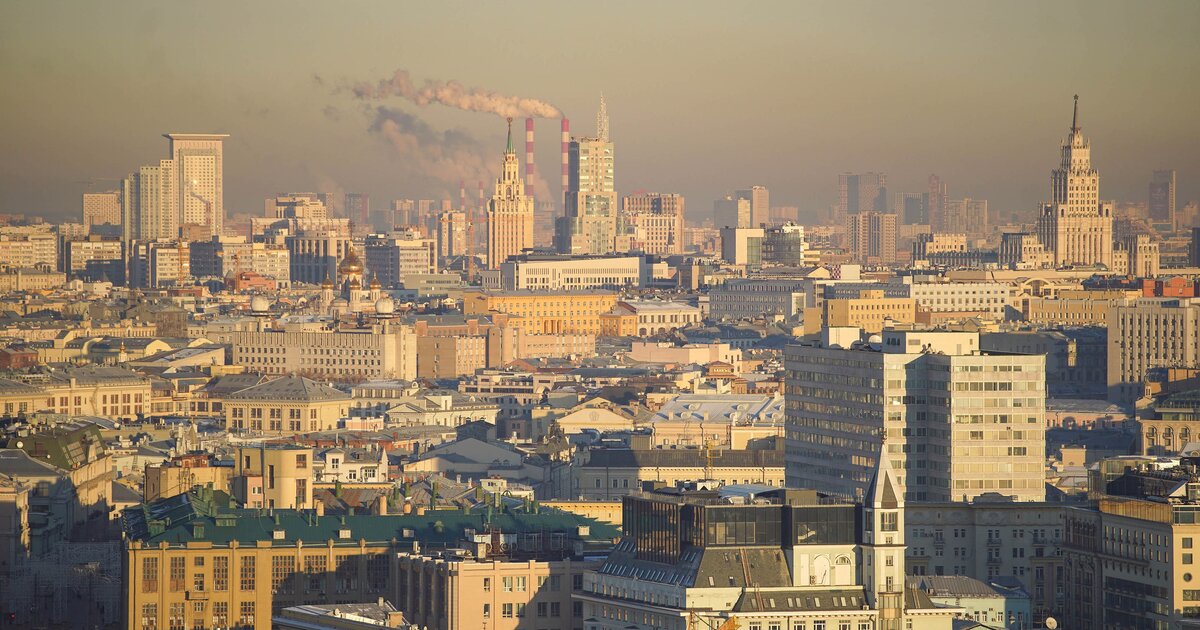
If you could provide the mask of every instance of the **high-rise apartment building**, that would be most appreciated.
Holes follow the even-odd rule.
[[[168,138],[174,178],[171,188],[178,214],[178,225],[204,226],[209,236],[222,234],[224,212],[223,201],[223,142],[229,134],[208,134],[168,133],[163,136]]]
[[[838,212],[842,216],[864,212],[884,212],[888,211],[887,202],[887,174],[875,172],[868,172],[863,174],[845,173],[839,175],[839,193]]]
[[[680,194],[643,193],[624,197],[623,202],[623,218],[631,251],[640,251],[649,254],[679,254],[683,252],[683,238],[685,198]]]
[[[566,192],[566,215],[559,220],[556,230],[557,248],[561,253],[578,254],[605,254],[613,251],[618,230],[618,198],[615,190],[614,169],[614,148],[609,136],[608,118],[605,101],[601,98],[597,121],[597,136],[576,138],[570,142],[568,152],[568,188]]]
[[[123,241],[137,240],[141,241],[178,238],[179,233],[179,221],[178,200],[174,188],[177,182],[175,174],[175,161],[166,158],[155,165],[143,166],[122,181]]]
[[[496,183],[493,195],[488,207],[487,267],[494,270],[510,256],[516,255],[533,246],[534,203],[532,198],[525,193],[525,185],[519,173],[519,160],[512,143],[511,120],[509,118],[507,145],[502,166],[502,172]]]
[[[1149,215],[1150,220],[1156,223],[1170,223],[1173,227],[1175,224],[1176,194],[1176,170],[1155,170],[1149,185],[1148,203]]]
[[[417,205],[415,201],[410,199],[399,199],[391,201],[391,206],[393,227],[419,226],[420,222],[417,211]]]
[[[928,223],[931,224],[937,220],[941,215],[944,209],[944,205],[945,201],[948,196],[948,186],[935,174],[931,174],[928,179],[928,184],[926,202],[926,218]]]
[[[1077,96],[1070,134],[1063,144],[1060,167],[1052,172],[1052,201],[1043,205],[1037,224],[1037,235],[1047,250],[1053,254],[1055,266],[1074,265],[1098,265],[1111,266],[1113,247],[1113,211],[1111,203],[1101,203],[1099,195],[1099,176],[1090,159],[1090,144],[1084,137],[1078,122]]]
[[[982,353],[978,333],[892,329],[865,344],[859,343],[857,329],[848,341],[836,338],[844,329],[826,329],[819,344],[788,346],[785,355],[787,487],[808,487],[850,496],[866,491],[882,445],[894,461],[908,500],[939,501],[968,499],[990,492],[1011,496],[1020,501],[1044,501],[1045,407],[1045,357]]]
[[[366,227],[370,225],[370,199],[367,193],[349,192],[345,194],[345,217],[351,220],[354,225]]]
[[[934,231],[940,232],[973,235],[987,235],[988,220],[988,200],[965,198],[963,199],[942,199],[943,209],[933,227]]]
[[[84,193],[82,199],[83,224],[87,226],[108,224],[121,225],[121,206],[120,191],[114,191],[95,193]]]
[[[443,258],[462,256],[466,255],[468,248],[467,240],[469,235],[469,226],[467,213],[463,211],[450,211],[439,214],[437,239],[438,255]]]
[[[749,227],[760,227],[770,222],[770,215],[769,192],[767,188],[763,186],[754,186],[749,189],[737,190],[734,195],[738,199],[745,199],[750,201],[750,223]]]
[[[863,264],[887,264],[896,262],[898,258],[897,247],[898,228],[897,223],[897,215],[870,211],[847,215],[847,249],[854,261]]]
[[[714,201],[713,215],[715,224],[719,227],[727,227],[748,228],[752,227],[752,205],[749,199],[738,198],[728,195],[723,198]]]
[[[893,206],[893,212],[901,217],[902,222],[906,225],[930,225],[929,208],[929,193],[897,193]]]

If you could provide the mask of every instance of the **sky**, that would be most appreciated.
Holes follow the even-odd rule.
[[[608,101],[619,194],[642,190],[682,193],[691,219],[709,216],[714,198],[755,184],[769,187],[772,203],[819,213],[836,201],[838,172],[887,172],[890,192],[924,191],[929,173],[941,175],[953,197],[987,198],[993,217],[1031,211],[1049,196],[1049,176],[1070,123],[1072,95],[1080,94],[1080,123],[1091,142],[1105,200],[1144,202],[1152,169],[1177,169],[1179,206],[1200,194],[1200,2],[1087,2],[563,2],[68,2],[0,2],[0,211],[78,221],[82,192],[116,188],[116,180],[167,155],[166,131],[230,133],[224,154],[226,212],[262,214],[264,198],[284,191],[368,192],[375,206],[396,198],[457,198],[460,178],[475,199],[478,181],[499,172],[506,123],[500,116],[385,96],[361,99],[353,89],[407,71],[415,85],[446,81],[548,103],[571,119],[573,134],[593,134],[599,94]],[[559,122],[542,118],[536,123],[537,169],[549,181],[540,194],[559,198]],[[514,124],[518,152],[523,151],[523,120]]]

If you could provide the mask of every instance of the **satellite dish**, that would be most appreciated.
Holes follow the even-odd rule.
[[[21,441],[17,441],[16,444],[16,448],[20,449],[23,448],[23,442]]]
[[[1045,627],[1049,630],[1055,630],[1058,628],[1058,624],[1057,620],[1052,617],[1047,617],[1045,621]]]

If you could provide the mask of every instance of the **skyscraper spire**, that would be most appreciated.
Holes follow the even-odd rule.
[[[514,152],[512,140],[512,135],[511,131],[512,123],[512,117],[508,117],[507,120],[508,127],[507,138],[507,143],[506,154],[513,154]]]
[[[1079,97],[1077,93],[1074,97],[1074,107],[1072,123],[1071,129],[1072,133],[1076,133],[1080,130],[1077,124],[1078,106],[1078,101]]]
[[[608,141],[609,137],[609,121],[606,106],[606,101],[601,93],[599,108],[597,115],[597,138],[602,141]]]

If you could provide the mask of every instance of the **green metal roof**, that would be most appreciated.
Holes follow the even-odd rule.
[[[227,493],[199,487],[188,493],[129,508],[123,514],[123,526],[127,538],[152,546],[164,542],[174,545],[205,541],[220,546],[236,541],[241,545],[252,545],[260,541],[272,541],[279,546],[292,546],[299,540],[306,545],[323,545],[331,539],[336,544],[357,544],[360,539],[370,544],[409,543],[416,541],[426,547],[453,547],[461,545],[468,529],[480,533],[497,530],[507,534],[544,533],[564,533],[567,540],[584,542],[585,546],[609,545],[620,537],[620,531],[611,525],[559,510],[541,508],[535,512],[494,511],[478,507],[467,513],[459,509],[430,510],[423,515],[374,515],[318,516],[311,510],[268,510],[232,508]],[[579,535],[581,525],[588,528],[587,533]],[[283,531],[281,540],[274,537],[277,530]],[[349,536],[342,536],[343,530],[349,530]]]

